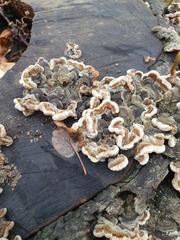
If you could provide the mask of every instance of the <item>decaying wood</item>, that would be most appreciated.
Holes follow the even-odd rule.
[[[156,18],[152,16],[151,10],[146,7],[141,1],[91,1],[81,2],[75,0],[70,2],[62,1],[58,4],[54,0],[49,7],[49,2],[43,2],[29,1],[34,8],[36,14],[33,27],[31,43],[24,55],[15,66],[2,80],[0,84],[1,88],[0,105],[0,120],[6,124],[9,130],[16,140],[13,146],[6,153],[11,162],[16,164],[21,173],[22,177],[14,192],[7,188],[1,198],[0,203],[9,208],[9,216],[16,221],[15,233],[28,236],[53,220],[69,212],[66,216],[61,218],[38,234],[35,239],[88,239],[93,239],[92,232],[94,226],[100,216],[116,220],[122,211],[123,194],[127,194],[131,200],[136,193],[146,200],[153,196],[155,191],[159,192],[158,187],[168,173],[169,159],[154,159],[145,167],[139,168],[136,164],[131,165],[128,171],[124,170],[119,173],[111,173],[103,163],[95,165],[86,158],[82,157],[88,171],[88,176],[84,176],[78,162],[74,157],[67,159],[60,157],[54,149],[51,142],[54,125],[50,120],[38,113],[27,119],[15,110],[12,102],[14,98],[20,96],[22,90],[17,83],[23,69],[34,62],[34,60],[42,56],[48,59],[55,57],[63,56],[64,44],[69,39],[79,43],[83,52],[83,60],[94,66],[105,75],[117,76],[130,68],[136,68],[143,71],[148,69],[142,58],[148,54],[157,57],[161,51],[161,43],[151,34],[151,27],[157,24]],[[93,196],[111,184],[118,183],[121,179],[122,183],[110,187],[75,211],[68,211],[84,203]],[[135,28],[139,34],[135,37],[134,32]],[[152,202],[152,213],[156,207]],[[173,196],[174,201],[177,202],[177,196]],[[148,227],[153,231],[153,224]],[[6,89],[10,90],[6,94]]]

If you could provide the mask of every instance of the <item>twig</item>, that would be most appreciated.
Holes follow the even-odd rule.
[[[76,154],[80,162],[85,176],[87,175],[87,171],[81,158],[79,154],[75,148],[71,140],[71,138],[69,135],[69,141],[72,148]]]

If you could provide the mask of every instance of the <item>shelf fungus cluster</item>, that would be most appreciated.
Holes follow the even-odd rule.
[[[1,208],[0,211],[0,239],[3,240],[8,240],[9,233],[12,229],[14,226],[14,221],[10,221],[6,220],[5,216],[7,212],[7,209],[5,208]],[[13,240],[22,240],[22,238],[18,235],[16,235]]]
[[[107,219],[103,217],[100,218],[94,229],[93,234],[95,237],[100,238],[104,237],[111,240],[149,240],[152,238],[151,237],[146,230],[141,229],[141,226],[145,225],[148,220],[149,220],[150,216],[149,210],[145,210],[143,214],[138,216],[137,217],[134,222],[135,222],[135,226],[133,227],[122,226],[123,224],[116,223]]]
[[[78,59],[82,56],[82,52],[79,46],[79,45],[76,44],[72,42],[68,41],[65,45],[64,54],[66,57],[73,59]]]
[[[20,84],[25,88],[24,97],[14,99],[15,107],[20,111],[26,116],[32,115],[35,111],[41,111],[44,115],[51,116],[54,121],[62,121],[70,117],[75,118],[79,115],[86,106],[87,99],[88,99],[86,95],[88,95],[87,90],[92,81],[98,77],[99,75],[98,71],[91,66],[90,65],[86,65],[82,62],[78,62],[71,59],[67,60],[65,57],[53,59],[49,62],[42,58],[41,57],[35,65],[31,65],[24,70],[20,80]],[[83,92],[85,96],[81,97],[81,92]],[[83,88],[79,88],[85,84]]]
[[[2,152],[0,149],[0,192],[4,191],[3,190],[3,186],[7,183],[10,184],[12,188],[15,188],[16,184],[20,177],[20,175],[14,164],[9,164],[6,157]],[[7,135],[5,127],[1,124],[0,125],[0,148],[2,148],[2,146],[9,146],[13,143],[13,139],[9,136]]]
[[[175,162],[171,162],[170,165],[171,170],[175,173],[174,176],[173,181],[172,179],[172,184],[174,188],[175,189],[180,192],[180,161],[173,161]]]
[[[167,9],[168,13],[165,16],[168,21],[172,24],[178,26],[180,26],[180,3],[178,2],[173,2],[173,3],[169,5]]]
[[[161,154],[168,155],[169,149],[173,149],[176,145],[178,133],[180,92],[180,72],[177,72],[175,81],[171,81],[172,75],[163,75],[153,70],[146,73],[130,68],[125,76],[113,77],[106,76],[101,81],[97,79],[100,73],[91,66],[88,66],[83,63],[61,57],[62,58],[52,59],[49,63],[44,59],[40,58],[36,64],[30,66],[23,71],[20,82],[25,87],[24,98],[18,98],[14,99],[15,107],[22,112],[26,117],[37,111],[41,111],[46,115],[51,116],[54,121],[59,122],[71,117],[77,119],[70,128],[75,132],[81,133],[81,137],[82,141],[79,150],[90,159],[93,163],[107,161],[108,168],[114,171],[119,171],[127,167],[130,158],[134,158],[139,164],[143,165],[147,164],[152,154]],[[180,156],[173,156],[175,158]]]

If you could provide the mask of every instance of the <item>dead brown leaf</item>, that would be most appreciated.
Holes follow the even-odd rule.
[[[62,156],[68,158],[72,157],[75,155],[77,156],[81,164],[84,174],[85,175],[87,175],[87,172],[85,167],[80,156],[79,155],[78,150],[81,138],[79,133],[73,129],[72,128],[68,128],[63,122],[55,122],[55,123],[57,127],[53,132],[52,135],[52,144],[55,150]]]

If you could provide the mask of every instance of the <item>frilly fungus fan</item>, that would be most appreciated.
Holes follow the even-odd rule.
[[[78,45],[72,42],[68,41],[65,45],[64,54],[66,57],[73,59],[78,59],[82,56],[82,52]]]
[[[167,8],[167,12],[169,12],[165,15],[166,19],[172,24],[175,25],[180,26],[180,3],[178,2],[174,2],[170,4]]]
[[[110,221],[105,218],[101,217],[99,220],[99,221],[95,226],[93,233],[95,237],[99,238],[106,237],[107,239],[114,240],[148,240],[150,239],[147,231],[140,229],[140,226],[145,225],[148,220],[149,220],[150,216],[150,214],[148,210],[144,210],[144,212],[140,215],[138,215],[133,224],[135,226],[127,228],[120,226]]]
[[[51,116],[53,120],[58,121],[62,121],[70,117],[75,118],[86,108],[86,103],[88,99],[86,95],[82,97],[79,90],[80,86],[84,85],[88,88],[92,81],[98,77],[99,73],[93,67],[88,65],[84,65],[84,63],[71,60],[61,57],[62,58],[53,59],[48,63],[44,58],[40,58],[37,63],[26,68],[23,72],[20,80],[20,84],[22,84],[25,89],[24,98],[17,98],[14,100],[15,106],[18,110],[22,111],[25,116],[28,116],[32,114],[36,111],[42,111],[46,116]],[[83,102],[83,106],[78,109],[78,105],[82,105]]]
[[[161,240],[151,235],[144,229],[147,229],[147,225],[151,215],[149,210],[145,202],[142,197],[138,197],[129,192],[124,192],[122,191],[117,198],[113,198],[112,200],[115,204],[112,203],[98,216],[98,220],[94,227],[93,235],[98,238],[104,238],[112,240],[153,240],[151,239]]]
[[[0,195],[3,191],[3,188],[5,184],[9,184],[13,189],[15,188],[17,183],[21,176],[16,168],[14,164],[8,164],[8,162],[6,156],[2,153],[1,148],[4,146],[9,146],[13,144],[13,139],[9,136],[8,136],[5,128],[4,125],[0,124]],[[7,214],[7,210],[6,208],[2,208],[1,210],[0,208],[0,239],[3,240],[8,240],[8,237],[9,233],[14,226],[14,222],[12,221],[7,221],[5,218],[6,212]],[[22,240],[22,238],[18,235],[16,236],[15,236],[14,240]]]
[[[116,77],[107,76],[100,81],[96,78],[100,75],[92,66],[88,66],[83,63],[61,57],[62,58],[53,59],[48,62],[41,57],[36,64],[28,67],[23,71],[20,82],[25,89],[23,98],[18,98],[14,99],[15,107],[22,112],[26,117],[37,111],[41,111],[44,115],[51,116],[56,123],[60,122],[70,117],[76,119],[71,128],[73,132],[77,132],[81,133],[81,144],[78,149],[94,163],[108,161],[108,168],[113,171],[120,171],[128,165],[128,159],[133,158],[142,165],[147,164],[152,154],[159,154],[168,155],[169,151],[173,152],[171,155],[174,160],[180,157],[176,152],[168,149],[175,148],[178,141],[176,138],[179,129],[178,122],[179,116],[180,88],[180,74],[177,70],[176,81],[170,81],[172,74],[162,75],[158,72],[153,70],[146,73],[133,69],[129,69],[126,75]]]
[[[10,184],[12,188],[15,188],[16,184],[20,177],[21,177],[16,168],[14,164],[8,164],[7,158],[6,157],[2,152],[0,149],[0,192],[4,191],[3,190],[3,188],[2,188],[6,182],[7,183]],[[7,135],[6,130],[4,126],[5,125],[0,124],[0,148],[2,148],[2,146],[8,146],[12,145],[13,141],[13,139],[9,136]]]
[[[3,240],[8,240],[9,233],[12,229],[14,226],[14,221],[7,221],[5,218],[6,212],[7,214],[7,210],[6,208],[2,208],[1,210],[0,208],[0,239]],[[22,238],[18,235],[17,234],[14,238],[14,240],[22,240]]]

